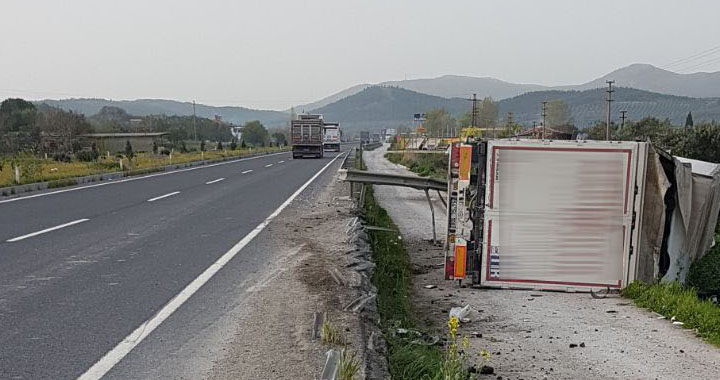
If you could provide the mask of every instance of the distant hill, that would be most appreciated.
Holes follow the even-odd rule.
[[[65,99],[63,100],[45,100],[34,102],[38,104],[42,103],[83,114],[89,117],[96,114],[105,106],[112,106],[124,109],[130,115],[139,116],[158,115],[163,114],[167,115],[188,116],[193,114],[192,102],[180,102],[171,100],[153,99],[123,100],[117,101],[102,99]],[[289,118],[288,114],[279,111],[257,110],[231,106],[219,107],[196,104],[196,113],[198,117],[212,118],[216,115],[221,115],[224,121],[239,124],[254,120],[259,120],[268,127],[285,126]]]
[[[342,127],[350,131],[365,129],[370,130],[413,125],[412,118],[414,113],[425,112],[434,108],[444,108],[457,118],[471,109],[471,104],[467,100],[459,98],[450,99],[420,93],[396,87],[373,86],[365,89],[356,94],[311,111],[323,114],[326,120],[341,122]],[[673,96],[626,88],[618,88],[613,101],[613,118],[617,121],[620,110],[627,110],[629,119],[636,120],[649,116],[653,116],[662,119],[668,118],[678,126],[683,123],[688,112],[692,111],[695,121],[720,120],[720,98],[696,98]],[[582,91],[541,91],[528,93],[500,101],[499,106],[500,119],[503,120],[508,111],[513,112],[513,119],[527,126],[541,119],[540,113],[541,101],[561,99],[569,104],[576,126],[583,128],[605,119],[604,89],[593,89]]]
[[[720,97],[720,72],[683,74],[676,73],[647,64],[634,64],[619,69],[596,79],[582,84],[572,84],[560,86],[545,86],[534,84],[520,84],[508,82],[488,77],[479,77],[448,75],[435,78],[391,81],[382,82],[376,85],[398,87],[426,94],[448,98],[458,97],[466,98],[475,93],[481,98],[489,96],[497,100],[506,99],[530,92],[549,90],[585,90],[606,87],[606,80],[615,80],[615,85],[619,87],[627,87],[664,94],[693,97]],[[314,103],[297,107],[307,109],[313,109],[321,107],[348,96],[353,95],[372,85],[363,84],[348,88]]]
[[[359,84],[338,92],[314,102],[302,105],[296,106],[294,110],[298,113],[301,113],[305,111],[316,109],[335,102],[344,98],[355,94],[365,89],[374,85],[368,84]]]
[[[549,87],[531,84],[520,84],[512,83],[489,77],[477,77],[450,75],[446,75],[437,78],[394,81],[383,82],[381,85],[390,86],[395,86],[422,93],[448,98],[468,98],[474,93],[481,98],[490,96],[495,99],[503,99],[513,97],[528,92],[548,89]]]
[[[616,85],[665,94],[693,97],[720,97],[720,72],[681,74],[662,69],[648,64],[634,64],[629,66],[616,70],[595,80],[576,86],[559,87],[555,89],[566,89],[581,90],[606,87],[606,80],[614,80]]]
[[[434,108],[443,108],[454,114],[461,114],[468,106],[470,102],[460,99],[449,99],[420,93],[396,87],[372,86],[352,95],[330,104],[313,110],[312,113],[321,113],[325,120],[341,122],[341,127],[350,130],[391,128],[403,125],[410,126],[413,122],[414,113],[424,112]]]
[[[364,84],[353,86],[315,102],[295,107],[297,111],[316,109],[344,98],[358,93],[369,87],[377,86],[390,87],[397,87],[430,95],[448,98],[461,98],[468,97],[475,93],[479,98],[490,97],[497,99],[502,99],[516,96],[527,92],[548,89],[551,87],[529,84],[517,84],[486,77],[481,78],[465,76],[448,75],[437,78],[393,81],[382,82],[378,84]]]

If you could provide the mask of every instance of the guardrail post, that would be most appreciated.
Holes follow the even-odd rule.
[[[432,219],[433,243],[437,242],[436,233],[435,219],[434,208],[431,199],[429,195],[429,191],[426,187],[424,190],[430,207]]]

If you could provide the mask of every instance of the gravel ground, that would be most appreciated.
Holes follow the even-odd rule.
[[[432,240],[432,217],[430,209],[425,193],[419,190],[409,188],[388,186],[375,186],[374,196],[387,211],[397,225],[404,238],[412,240]],[[365,162],[368,171],[417,176],[402,165],[395,164],[384,158],[385,153],[390,145],[385,143],[383,146],[374,150],[364,152]],[[443,234],[447,227],[447,216],[445,207],[436,192],[429,192],[434,206],[437,238],[442,240]],[[413,223],[405,223],[399,221],[413,221]]]
[[[349,197],[349,185],[339,182],[336,172],[325,188],[310,199],[286,210],[269,227],[275,236],[284,236],[286,239],[276,239],[275,248],[281,252],[280,257],[258,282],[248,289],[248,297],[242,314],[236,318],[235,331],[227,332],[230,336],[224,356],[215,363],[208,378],[213,379],[284,379],[311,380],[320,378],[327,350],[332,347],[311,339],[314,313],[328,313],[330,321],[344,336],[349,350],[355,351],[361,364],[357,379],[382,379],[387,377],[384,342],[378,340],[381,335],[374,323],[378,319],[373,301],[358,313],[342,310],[359,296],[372,292],[368,270],[360,270],[358,264],[369,258],[369,247],[348,243],[347,224],[354,218],[353,205]],[[331,274],[332,270],[341,281],[339,285]]]
[[[470,337],[471,351],[490,350],[491,358],[488,364],[495,368],[495,374],[484,378],[511,379],[720,379],[720,349],[705,343],[691,331],[672,324],[654,313],[635,307],[629,300],[614,296],[603,299],[593,299],[589,294],[495,289],[459,288],[457,284],[443,280],[443,250],[429,243],[429,211],[422,192],[407,188],[375,187],[377,199],[388,211],[404,235],[414,268],[414,303],[422,322],[437,334],[444,334],[449,308],[471,304],[470,321],[461,325],[458,333]],[[364,154],[369,170],[408,174],[407,169],[383,159],[384,148]],[[445,231],[443,214],[442,224],[437,231]],[[425,289],[424,285],[437,285],[435,289]],[[435,210],[445,213],[441,206]]]

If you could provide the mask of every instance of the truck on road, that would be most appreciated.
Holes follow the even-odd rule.
[[[325,123],[324,126],[323,149],[326,151],[334,151],[339,152],[340,150],[341,133],[339,127],[339,123]]]
[[[360,140],[361,144],[369,144],[370,142],[370,132],[368,131],[361,131],[360,134]]]
[[[320,158],[324,157],[323,156],[324,123],[322,115],[316,114],[299,114],[296,119],[291,121],[291,140],[293,159],[309,156]]]

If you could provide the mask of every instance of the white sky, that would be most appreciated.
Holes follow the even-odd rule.
[[[663,67],[669,63],[720,45],[720,0],[603,0],[483,1],[375,0],[353,1],[143,0],[106,1],[102,0],[0,0],[0,98],[15,96],[29,98],[100,97],[114,99],[163,98],[217,105],[232,105],[276,109],[313,101],[358,83],[441,76],[447,74],[496,77],[507,81],[554,85],[583,83],[631,63],[649,63]],[[671,67],[679,72],[720,70],[720,50],[707,56]]]

